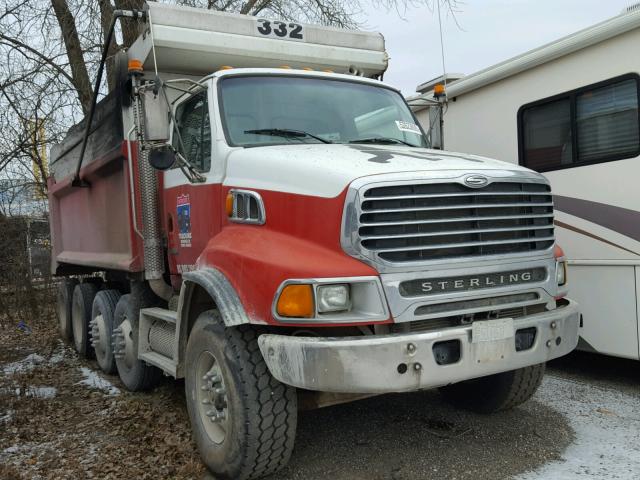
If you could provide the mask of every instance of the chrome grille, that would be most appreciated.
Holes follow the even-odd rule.
[[[515,182],[493,182],[484,188],[471,188],[459,183],[410,184],[376,187],[365,190],[361,200],[358,233],[360,246],[383,260],[395,263],[493,255],[513,254],[546,250],[554,244],[552,195],[549,186],[543,183]]]
[[[533,305],[514,307],[484,312],[479,312],[469,315],[461,315],[421,320],[417,320],[405,323],[393,324],[389,327],[392,333],[412,332],[422,332],[434,330],[438,330],[465,325],[477,320],[482,320],[506,318],[519,318],[530,315],[541,313],[546,311],[546,305],[543,303]]]

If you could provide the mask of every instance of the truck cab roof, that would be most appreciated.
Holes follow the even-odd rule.
[[[294,76],[316,78],[324,78],[330,80],[336,80],[363,83],[374,86],[387,88],[395,91],[401,93],[398,89],[377,79],[369,78],[350,74],[338,73],[330,71],[323,71],[307,70],[288,68],[229,68],[218,70],[204,78],[222,78],[234,76],[248,76],[267,75]]]

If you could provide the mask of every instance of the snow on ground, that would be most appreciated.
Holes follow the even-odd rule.
[[[637,394],[630,393],[585,382],[572,380],[548,374],[535,398],[542,403],[550,406],[566,416],[575,432],[575,440],[562,455],[563,460],[550,463],[533,472],[516,477],[520,480],[545,480],[604,479],[635,480],[640,477],[640,385]]]
[[[58,343],[58,347],[51,357],[50,356],[49,363],[51,365],[56,365],[60,363],[64,360],[65,356],[65,346],[63,342],[59,338]]]
[[[3,373],[8,376],[16,374],[29,372],[39,366],[46,365],[57,365],[64,361],[65,356],[64,349],[64,344],[59,340],[59,346],[53,354],[48,360],[36,353],[31,354],[24,358],[15,362],[7,364],[3,368]]]
[[[89,388],[101,390],[109,395],[119,395],[121,391],[107,380],[98,375],[98,373],[88,368],[84,367],[79,367],[83,378],[78,384],[88,386]]]
[[[12,375],[18,373],[23,373],[32,370],[37,366],[42,364],[46,362],[45,358],[35,353],[29,355],[23,359],[6,365],[4,366],[3,371],[5,375]]]
[[[15,414],[14,410],[9,409],[4,411],[4,413],[0,413],[0,424],[5,424],[11,422]]]
[[[32,386],[28,386],[23,395],[43,399],[49,399],[54,398],[57,394],[57,390],[55,387],[45,386],[38,387]]]
[[[9,388],[9,387],[0,389],[0,396],[9,396],[14,395],[18,397],[29,397],[43,399],[49,399],[54,398],[57,394],[57,390],[55,387],[45,386],[28,386],[25,388],[18,386],[14,388]],[[2,418],[0,415],[0,422]]]

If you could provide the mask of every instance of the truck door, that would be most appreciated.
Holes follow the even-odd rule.
[[[219,172],[212,171],[212,127],[209,97],[207,88],[181,100],[177,105],[174,112],[175,124],[173,128],[172,143],[193,169],[202,175],[205,181],[196,183],[189,180],[178,165],[164,173],[163,200],[168,246],[169,267],[173,282],[179,282],[180,274],[194,269],[196,261],[208,242],[220,229],[221,209]]]

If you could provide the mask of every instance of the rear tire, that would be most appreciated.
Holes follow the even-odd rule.
[[[537,390],[540,385],[544,375],[546,364],[540,364],[459,383],[440,388],[440,392],[446,400],[458,407],[479,413],[492,413],[513,408],[529,400]]]
[[[185,385],[187,405],[193,432],[202,460],[215,476],[221,480],[258,478],[277,472],[288,463],[294,444],[297,418],[297,398],[295,388],[279,383],[269,372],[258,347],[256,330],[249,326],[226,328],[221,321],[218,311],[203,312],[197,320],[189,336],[186,352],[186,363],[189,367],[186,372]]]
[[[82,356],[86,358],[93,358],[94,352],[90,342],[90,329],[89,324],[91,320],[92,306],[98,287],[92,283],[81,283],[75,286],[72,299],[72,306],[71,313],[74,345],[77,352]]]
[[[148,391],[158,384],[162,374],[161,370],[138,359],[138,325],[140,309],[139,302],[135,301],[131,294],[121,296],[117,303],[114,314],[114,331],[112,335],[113,349],[117,370],[121,380],[127,389],[131,391]]]
[[[117,303],[121,296],[117,290],[101,290],[95,297],[92,308],[92,318],[90,334],[92,347],[94,348],[96,360],[103,372],[108,374],[112,374],[116,372],[116,367],[112,344],[112,336],[115,310]]]
[[[56,301],[56,311],[58,319],[60,336],[65,342],[73,342],[73,332],[71,312],[72,308],[72,301],[74,289],[78,282],[76,279],[68,278],[62,278],[58,286]]]

